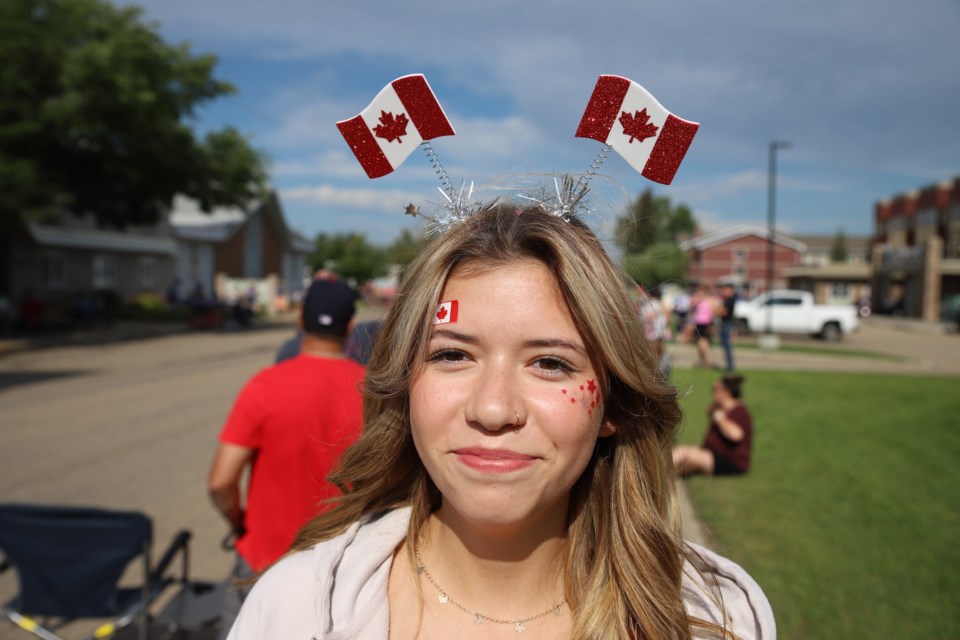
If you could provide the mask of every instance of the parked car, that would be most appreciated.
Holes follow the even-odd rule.
[[[734,312],[738,327],[743,333],[765,331],[769,320],[773,333],[798,333],[816,335],[828,341],[839,341],[842,336],[859,328],[857,309],[852,305],[825,305],[815,304],[813,296],[810,292],[795,290],[775,290],[770,294],[762,294],[750,300],[737,301]]]
[[[941,321],[948,324],[953,324],[954,331],[960,332],[960,294],[954,294],[945,298],[941,304]]]

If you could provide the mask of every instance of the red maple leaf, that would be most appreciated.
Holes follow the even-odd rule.
[[[596,390],[596,388],[595,381],[591,379],[592,380],[588,380],[588,391],[592,392]]]
[[[406,115],[402,113],[395,117],[392,113],[381,110],[380,123],[373,130],[376,137],[386,139],[389,143],[395,140],[399,143],[402,143],[401,136],[406,135],[406,131],[409,121]]]
[[[438,311],[436,315],[439,320],[443,320],[447,315],[447,311],[446,307],[441,307],[439,311]]]
[[[623,128],[623,133],[630,136],[629,144],[636,140],[642,141],[657,134],[659,127],[649,122],[649,117],[645,108],[640,111],[635,111],[634,116],[625,111],[621,112],[619,120]]]

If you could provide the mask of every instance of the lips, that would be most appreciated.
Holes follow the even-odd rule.
[[[531,455],[509,450],[499,449],[473,448],[462,448],[452,452],[463,465],[479,471],[489,473],[508,473],[525,468],[533,464],[537,458]]]

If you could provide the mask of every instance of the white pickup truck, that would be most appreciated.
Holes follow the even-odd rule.
[[[845,334],[855,331],[860,327],[855,305],[825,305],[815,304],[812,293],[798,290],[774,290],[771,294],[761,294],[750,300],[737,301],[733,312],[740,332],[763,332],[767,329],[768,318],[773,333],[800,333],[818,335],[828,341],[838,341]]]

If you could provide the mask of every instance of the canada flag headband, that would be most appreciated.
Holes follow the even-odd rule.
[[[670,184],[700,125],[677,117],[668,111],[642,86],[624,77],[603,74],[599,78],[575,135],[600,141],[612,147],[636,170],[649,179],[662,184]]]
[[[348,120],[337,122],[338,128],[370,179],[384,176],[398,168],[418,145],[437,137],[455,135],[454,131],[428,83],[422,74],[401,77],[387,85],[360,114]]]
[[[671,183],[699,127],[698,123],[685,120],[670,113],[642,86],[626,78],[601,74],[574,136],[598,140],[605,145],[587,173],[568,189],[570,196],[561,196],[557,215],[567,215],[585,193],[589,182],[612,148],[635,169],[648,179],[664,184]],[[418,145],[424,149],[441,182],[441,190],[457,220],[464,215],[463,189],[457,194],[429,141],[438,137],[456,134],[424,76],[418,74],[400,77],[387,85],[359,115],[337,123],[338,128],[369,177],[376,178],[389,174],[400,166]],[[410,204],[406,211],[416,216],[420,210]]]

